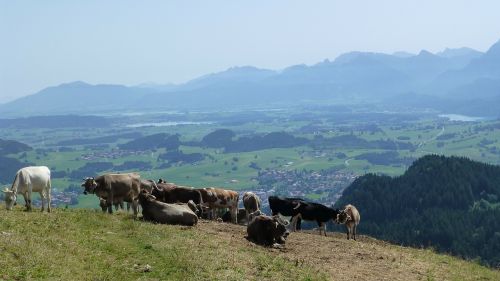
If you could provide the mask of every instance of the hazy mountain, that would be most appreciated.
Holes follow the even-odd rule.
[[[118,85],[93,85],[78,81],[53,87],[46,88],[35,94],[21,98],[6,104],[0,106],[0,112],[8,114],[13,113],[40,114],[81,113],[81,112],[104,113],[111,109],[116,110],[120,109],[133,108],[137,101],[144,95],[154,90],[148,89]]]
[[[484,54],[471,60],[466,66],[458,70],[449,70],[438,77],[427,87],[427,92],[438,95],[446,96],[454,92],[453,89],[469,84],[481,79],[498,79],[500,76],[500,41],[495,44]]]
[[[431,108],[457,113],[474,110],[483,115],[482,106],[493,107],[500,98],[499,84],[500,70],[500,42],[494,45],[484,54],[469,48],[450,49],[434,54],[424,50],[416,55],[399,52],[392,55],[380,53],[362,52],[350,52],[339,56],[333,61],[328,60],[312,65],[294,65],[279,71],[255,68],[251,66],[233,67],[221,72],[208,74],[179,85],[147,83],[132,87],[117,85],[92,85],[82,82],[75,82],[47,88],[37,93],[0,106],[0,114],[29,114],[98,113],[125,110],[214,108],[218,109],[271,106],[294,105],[306,103],[315,104],[370,102],[413,105],[419,107]],[[475,106],[468,108],[466,101],[474,99]]]

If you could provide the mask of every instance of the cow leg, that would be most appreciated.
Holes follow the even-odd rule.
[[[113,194],[114,193],[110,192],[107,199],[106,200],[106,204],[108,209],[108,213],[111,214],[113,213]]]
[[[348,225],[346,224],[347,239],[348,240],[350,239],[349,232],[350,234],[350,230]]]
[[[47,195],[47,210],[50,214],[51,210],[51,182],[50,179],[47,185],[48,189],[47,187],[46,197]]]
[[[29,188],[29,191],[27,193],[27,211],[31,211],[32,209],[32,200],[31,196],[32,198],[31,188]]]
[[[291,224],[291,228],[292,232],[294,232],[298,230],[297,227],[297,223],[300,218],[300,214],[297,215],[293,217],[292,216]]]
[[[134,214],[134,218],[137,218],[138,216],[138,200],[132,200],[131,205],[132,203],[132,209]]]
[[[235,208],[234,206],[230,208],[231,213],[232,221],[234,224],[238,224],[238,218],[237,220],[238,213],[238,209],[237,205]]]
[[[45,202],[46,201],[44,192],[43,190],[39,192],[41,200],[41,212],[45,211],[44,210]]]
[[[356,240],[356,231],[357,227],[358,226],[354,225],[353,230],[353,239]]]

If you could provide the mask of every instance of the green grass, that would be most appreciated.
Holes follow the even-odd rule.
[[[294,263],[284,258],[274,255],[265,248],[261,247],[242,248],[238,245],[219,238],[212,233],[201,231],[196,228],[153,224],[132,219],[130,215],[123,213],[111,215],[103,214],[99,211],[55,209],[53,213],[23,212],[19,208],[9,212],[1,205],[0,219],[0,280],[249,280],[323,280],[325,276],[305,267],[296,267]],[[147,263],[152,267],[151,272],[142,272]],[[244,239],[242,236],[233,239]]]

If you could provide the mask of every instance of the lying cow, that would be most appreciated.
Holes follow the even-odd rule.
[[[242,199],[245,211],[246,211],[246,221],[249,222],[249,215],[261,209],[261,201],[260,199],[255,193],[251,192],[245,192]]]
[[[258,244],[268,246],[273,246],[277,243],[280,244],[284,244],[287,237],[289,233],[286,228],[288,222],[282,219],[279,215],[273,216],[260,215],[254,217],[248,224],[247,229],[248,239]]]
[[[201,194],[202,198],[202,207],[207,207],[210,211],[210,219],[216,219],[216,209],[228,208],[231,213],[231,221],[236,224],[237,222],[238,204],[239,196],[238,192],[217,188],[209,187],[211,188],[207,188],[197,189]]]
[[[269,196],[268,199],[270,208],[273,216],[280,214],[288,217],[293,217],[297,215],[297,211],[296,209],[298,202],[306,202],[300,198],[287,198],[275,196]],[[301,219],[297,218],[294,226],[297,230],[301,230]]]
[[[101,198],[105,199],[109,214],[113,212],[112,205],[116,202],[124,201],[132,204],[132,207],[135,217],[137,217],[138,211],[138,196],[140,191],[141,183],[140,176],[135,173],[129,173],[125,174],[108,174],[102,175],[96,178],[86,178],[81,186],[85,188],[84,194],[92,193]]]
[[[198,216],[193,212],[192,207],[196,208],[193,202],[191,201],[187,204],[174,204],[164,203],[157,200],[154,196],[150,194],[146,191],[142,191],[139,196],[139,202],[142,208],[143,220],[149,221],[157,223],[168,224],[174,224],[192,226],[197,224],[198,220]]]
[[[306,202],[298,202],[296,207],[294,208],[298,214],[292,219],[292,230],[296,230],[295,224],[298,218],[308,221],[317,221],[319,228],[319,234],[321,235],[322,229],[326,237],[326,222],[337,219],[337,216],[340,212],[336,209],[330,208],[318,203]]]
[[[356,233],[357,225],[359,224],[360,220],[360,215],[357,209],[353,205],[348,204],[344,208],[337,216],[336,222],[340,224],[345,224],[346,226],[347,238],[349,241],[351,235],[355,241],[356,239]]]
[[[16,203],[17,199],[17,194],[19,193],[23,195],[26,205],[26,209],[31,212],[32,208],[32,192],[39,192],[42,203],[41,209],[42,213],[47,203],[47,211],[51,213],[51,187],[50,170],[44,166],[29,166],[21,169],[17,171],[15,178],[10,190],[7,188],[4,190],[6,206],[7,210],[11,210]]]

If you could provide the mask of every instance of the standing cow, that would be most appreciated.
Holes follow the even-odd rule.
[[[319,227],[319,235],[323,231],[326,237],[326,222],[333,220],[337,220],[340,211],[336,209],[330,208],[321,204],[317,203],[307,202],[298,202],[296,207],[294,208],[297,213],[294,217],[292,221],[292,230],[296,230],[295,223],[299,218],[308,221],[316,221]]]
[[[306,202],[300,198],[287,198],[275,196],[269,196],[268,199],[270,208],[273,216],[280,214],[286,216],[295,217],[298,213],[296,208],[299,202]],[[301,218],[297,216],[294,226],[297,230],[301,230]]]
[[[47,202],[47,211],[51,213],[51,186],[50,171],[48,167],[44,166],[29,166],[21,169],[17,172],[13,183],[10,190],[7,187],[4,191],[7,210],[11,210],[17,199],[17,194],[19,193],[23,195],[26,205],[27,210],[31,212],[32,206],[32,192],[39,192],[42,203],[41,211],[44,211],[45,202]]]
[[[197,189],[201,194],[202,200],[201,207],[207,207],[210,211],[210,219],[216,219],[216,209],[230,208],[231,216],[231,220],[234,224],[238,224],[237,223],[238,204],[239,196],[238,192],[217,188],[209,187],[211,188],[207,188]]]
[[[349,240],[351,235],[354,240],[356,240],[356,236],[357,226],[359,224],[360,220],[360,215],[358,210],[353,205],[349,204],[344,207],[344,209],[337,216],[336,222],[340,224],[345,224],[346,226],[347,238]]]
[[[92,193],[101,198],[105,199],[109,214],[113,212],[112,205],[116,202],[124,201],[132,204],[132,207],[135,217],[137,217],[138,211],[138,196],[140,191],[141,183],[140,176],[136,173],[130,173],[126,174],[108,174],[102,175],[96,178],[86,178],[82,185],[85,189],[84,194]]]
[[[245,211],[246,211],[246,218],[247,224],[250,220],[249,219],[249,215],[261,209],[261,201],[260,199],[255,193],[251,192],[245,192],[242,199]]]

